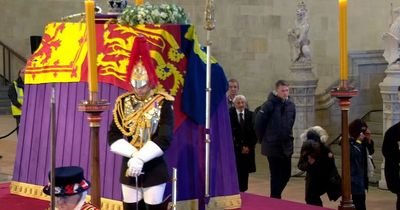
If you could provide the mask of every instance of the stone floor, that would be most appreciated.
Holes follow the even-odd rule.
[[[11,180],[13,171],[17,140],[15,133],[8,137],[0,140],[0,155],[4,156],[0,160],[0,182],[6,182]],[[259,154],[259,147],[256,154],[257,172],[251,174],[250,176],[248,193],[251,193],[265,196],[269,195],[269,187],[268,164],[266,158],[265,158]],[[367,207],[371,210],[390,210],[395,209],[395,203],[396,199],[395,195],[385,190],[381,190],[374,187],[371,188],[367,194]],[[300,177],[292,177],[283,194],[283,199],[304,203],[304,178]],[[0,137],[6,134],[14,128],[15,122],[12,116],[4,115],[0,115]],[[332,202],[328,201],[327,197],[323,195],[324,206],[330,208],[337,209],[340,201]]]

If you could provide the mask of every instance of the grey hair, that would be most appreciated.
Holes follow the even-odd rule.
[[[301,141],[304,142],[307,140],[307,134],[309,131],[313,131],[319,134],[320,139],[322,143],[326,143],[329,137],[328,132],[327,134],[326,130],[319,126],[314,126],[305,130],[300,136]]]
[[[234,97],[233,102],[234,103],[236,103],[237,100],[244,100],[242,101],[247,102],[247,100],[245,96],[243,95],[238,95]]]

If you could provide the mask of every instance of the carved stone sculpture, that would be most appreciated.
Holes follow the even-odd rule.
[[[389,65],[391,65],[395,63],[399,63],[400,59],[400,51],[399,53],[400,47],[399,45],[400,41],[400,7],[393,9],[393,15],[394,19],[391,25],[390,24],[389,32],[384,33],[383,37],[384,45],[384,53],[383,55]]]
[[[290,47],[291,61],[294,62],[298,62],[303,63],[311,61],[311,54],[309,44],[310,46],[310,41],[308,38],[309,27],[308,20],[308,11],[304,2],[300,2],[296,11],[296,15],[295,26],[294,28],[288,30],[288,39]]]

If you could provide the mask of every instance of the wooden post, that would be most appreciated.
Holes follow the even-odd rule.
[[[96,41],[95,16],[95,2],[92,0],[85,0],[85,6],[86,22],[88,53],[87,57],[88,59],[88,74],[89,100],[81,102],[78,107],[79,111],[83,111],[87,113],[87,118],[89,122],[90,130],[91,158],[91,180],[92,186],[90,191],[91,193],[91,200],[92,204],[101,209],[101,189],[100,174],[99,151],[99,129],[101,122],[101,113],[109,108],[109,103],[103,100],[99,101],[97,98],[98,90],[97,62]]]
[[[92,184],[91,189],[91,200],[92,204],[101,209],[101,189],[100,174],[99,151],[99,129],[101,122],[101,113],[104,111],[109,109],[109,104],[106,100],[95,101],[82,101],[79,105],[78,109],[87,113],[88,114],[87,118],[89,122],[90,130],[91,155],[91,180],[90,180]]]
[[[358,94],[356,89],[347,86],[347,81],[342,81],[340,87],[336,88],[331,91],[331,95],[338,98],[339,102],[339,105],[341,109],[342,133],[341,147],[342,151],[342,199],[338,208],[340,210],[355,210],[351,196],[351,187],[350,164],[350,145],[349,140],[348,117],[348,113],[350,109],[350,103],[351,105],[350,99]]]

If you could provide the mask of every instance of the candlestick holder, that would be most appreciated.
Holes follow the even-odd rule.
[[[342,154],[342,199],[338,208],[340,210],[355,210],[351,196],[351,184],[350,169],[350,145],[349,140],[348,117],[348,113],[350,109],[351,102],[350,99],[357,95],[358,91],[353,87],[348,86],[347,80],[342,80],[339,87],[331,89],[331,96],[338,98],[339,105],[341,109],[342,136],[341,144]]]
[[[99,100],[98,102],[96,99],[87,101],[82,101],[78,106],[78,110],[88,113],[87,117],[89,124],[90,130],[91,152],[91,181],[92,185],[91,194],[91,200],[92,204],[100,208],[101,206],[101,197],[100,166],[99,159],[100,161],[99,154],[99,130],[101,122],[101,113],[109,109],[109,102],[105,100]]]

